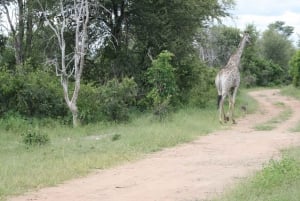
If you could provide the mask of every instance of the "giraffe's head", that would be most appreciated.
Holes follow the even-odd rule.
[[[244,37],[247,43],[251,43],[250,38],[251,40],[251,36],[250,35],[246,30],[243,34],[243,39]]]

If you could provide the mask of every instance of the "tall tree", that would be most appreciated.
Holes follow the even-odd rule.
[[[190,82],[192,57],[195,53],[193,45],[194,37],[199,27],[206,26],[207,22],[212,19],[227,16],[226,10],[234,1],[202,0],[185,0],[187,1],[169,0],[152,1],[146,0],[102,0],[103,4],[108,11],[105,16],[100,14],[106,11],[104,8],[97,16],[98,20],[103,22],[110,32],[110,37],[107,37],[105,48],[100,53],[96,61],[99,70],[92,74],[109,79],[113,77],[121,77],[125,75],[134,76],[139,85],[145,87],[146,84],[143,75],[151,65],[152,59],[157,57],[163,50],[167,50],[175,54],[172,64],[176,69],[176,80],[181,92],[190,89]]]
[[[40,49],[33,46],[35,41],[35,43],[39,42],[42,43],[45,41],[37,41],[33,39],[41,33],[35,35],[35,32],[38,32],[41,26],[43,26],[44,21],[40,16],[41,11],[39,6],[36,0],[2,0],[0,6],[0,10],[5,18],[8,25],[4,24],[3,25],[9,34],[12,39],[12,45],[14,49],[15,57],[16,64],[23,64],[28,58],[32,58],[33,54],[40,54],[40,51],[33,52],[34,49]],[[48,4],[55,0],[48,0],[47,2]]]
[[[293,27],[288,26],[284,26],[284,22],[276,22],[269,25],[267,30],[263,32],[262,38],[261,41],[262,53],[265,58],[265,59],[270,60],[274,63],[280,65],[282,68],[287,69],[288,67],[288,63],[293,54],[295,50],[294,48],[291,40],[289,40],[290,35],[293,33]]]
[[[79,93],[80,87],[81,78],[83,70],[85,63],[84,63],[88,45],[87,43],[88,31],[89,15],[90,9],[88,0],[74,0],[72,5],[65,5],[63,1],[64,0],[60,0],[59,4],[60,10],[60,14],[56,17],[56,21],[54,22],[49,19],[47,13],[44,11],[44,15],[48,24],[55,34],[56,38],[57,38],[60,50],[60,62],[56,62],[56,71],[58,76],[60,77],[66,103],[72,114],[73,118],[73,126],[76,127],[78,126],[78,112],[77,101]],[[66,46],[65,35],[69,25],[74,31],[74,52],[68,53],[66,50]],[[70,98],[70,89],[71,87],[69,81],[71,77],[74,79],[74,87]]]

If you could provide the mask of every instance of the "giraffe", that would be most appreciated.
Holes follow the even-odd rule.
[[[219,119],[220,123],[226,122],[230,120],[231,119],[233,124],[237,123],[236,122],[234,118],[234,110],[236,94],[240,84],[240,78],[239,65],[241,56],[243,52],[243,50],[246,44],[246,42],[249,42],[250,37],[248,33],[245,32],[242,38],[236,51],[229,59],[225,67],[220,70],[215,79],[215,82],[218,93],[218,101]],[[224,110],[224,101],[227,95],[228,95],[229,99],[229,107],[228,116],[225,115]]]

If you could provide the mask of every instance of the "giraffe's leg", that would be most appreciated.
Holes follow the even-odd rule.
[[[231,111],[231,117],[233,124],[237,124],[236,123],[234,116],[235,101],[236,96],[238,88],[239,87],[235,87],[233,91],[233,93],[231,103],[232,101],[231,105],[232,104],[231,108],[232,106]]]
[[[232,102],[232,98],[233,98],[231,93],[229,91],[228,97],[229,101],[227,102],[229,102],[229,106],[227,115],[228,121],[231,119],[232,119],[232,109],[233,105]]]
[[[226,95],[222,95],[220,102],[219,109],[219,119],[220,123],[222,123],[226,122],[226,118],[224,110],[224,101],[226,97]]]

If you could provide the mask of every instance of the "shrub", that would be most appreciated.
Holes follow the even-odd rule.
[[[136,99],[137,93],[137,85],[134,80],[133,78],[129,78],[125,77],[121,82],[119,81],[115,78],[109,81],[103,86],[102,85],[100,93],[101,105],[101,110],[107,119],[107,120],[114,121],[125,121],[129,119],[129,107],[132,106]]]
[[[31,117],[62,117],[66,116],[67,110],[63,98],[63,96],[59,81],[55,76],[50,73],[43,70],[33,69],[38,67],[33,67],[30,63],[26,63],[22,66],[18,66],[16,71],[10,71],[6,69],[1,68],[0,79],[0,113],[6,113],[10,111],[17,112],[24,116]]]
[[[193,76],[194,82],[193,80],[193,85],[189,94],[188,93],[189,99],[189,105],[199,107],[203,108],[207,107],[209,103],[213,100],[214,102],[216,99],[217,93],[214,80],[217,73],[215,68],[210,68],[200,63],[195,63],[195,65],[193,68]]]
[[[30,146],[39,145],[39,146],[47,144],[50,140],[48,135],[46,134],[44,134],[37,130],[36,131],[32,130],[28,130],[27,132],[23,133],[23,141],[26,145]]]
[[[116,78],[109,81],[105,84],[99,87],[95,85],[90,84],[86,85],[84,83],[81,87],[79,99],[78,104],[80,115],[81,120],[86,123],[93,122],[101,120],[116,121],[125,121],[129,119],[129,109],[135,102],[137,94],[137,85],[133,78],[128,78],[126,77],[119,81]]]
[[[300,85],[300,50],[296,52],[289,63],[290,68],[290,72],[289,70],[291,77],[292,75],[292,82],[295,87],[299,87]]]
[[[84,123],[88,123],[97,121],[103,119],[103,115],[101,111],[101,104],[102,106],[100,88],[92,84],[81,84],[77,105],[79,109],[79,116],[80,120]]]
[[[154,113],[160,117],[164,116],[168,110],[170,104],[176,96],[177,91],[177,87],[175,78],[174,69],[170,63],[171,58],[175,55],[167,51],[163,51],[163,52],[159,54],[157,59],[152,61],[152,65],[147,71],[147,80],[150,85],[150,90],[147,95],[147,98],[149,101]]]

